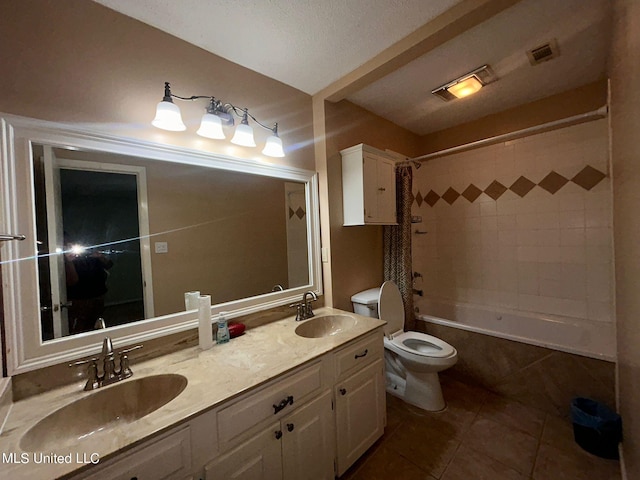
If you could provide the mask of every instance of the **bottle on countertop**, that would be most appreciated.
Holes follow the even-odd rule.
[[[229,342],[230,339],[230,335],[227,322],[226,316],[226,312],[220,312],[218,317],[217,324],[217,329],[216,338],[217,344],[221,344]]]

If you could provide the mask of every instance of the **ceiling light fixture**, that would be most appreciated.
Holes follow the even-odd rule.
[[[438,96],[447,102],[458,98],[462,98],[474,94],[484,86],[498,79],[488,65],[484,65],[447,83],[431,91],[431,93]]]
[[[241,109],[229,103],[224,103],[212,96],[195,95],[190,97],[182,97],[171,93],[169,82],[165,82],[164,98],[157,104],[156,115],[151,124],[158,128],[170,131],[185,131],[186,127],[182,120],[179,107],[173,103],[173,98],[185,101],[194,101],[200,99],[209,99],[209,104],[202,118],[200,126],[196,133],[201,136],[213,139],[222,139],[226,138],[222,125],[234,126],[234,115],[242,119],[236,130],[231,142],[237,145],[249,147],[255,147],[256,145],[253,134],[253,129],[249,124],[249,118],[258,125],[272,132],[267,139],[262,153],[267,156],[276,157],[285,157],[282,142],[278,135],[278,123],[271,127],[262,123],[249,113],[247,108]]]

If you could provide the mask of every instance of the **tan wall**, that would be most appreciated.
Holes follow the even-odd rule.
[[[164,143],[229,154],[245,158],[261,157],[259,148],[252,149],[234,146],[227,140],[220,141],[204,139],[194,134],[206,105],[206,101],[178,103],[188,130],[184,132],[167,132],[153,128],[150,123],[155,113],[155,106],[162,99],[164,82],[171,81],[173,93],[184,96],[196,95],[213,95],[222,100],[246,107],[263,123],[279,122],[279,133],[288,150],[285,159],[268,159],[269,162],[286,164],[314,170],[311,96],[226,60],[151,27],[92,2],[83,0],[48,1],[34,0],[6,0],[0,3],[0,55],[2,66],[0,78],[0,112],[57,121],[80,123],[95,129]],[[256,126],[256,143],[264,142],[270,132]]]
[[[640,98],[636,88],[640,81],[640,2],[633,0],[616,0],[614,4],[614,19],[610,66],[611,86],[611,108],[614,209],[614,239],[616,274],[616,296],[618,352],[618,404],[623,419],[624,437],[623,448],[627,479],[640,478],[640,419],[638,415],[640,408],[640,252],[640,217],[638,213],[640,206],[640,147],[638,143],[638,132],[640,128]]]
[[[325,102],[326,119],[327,173],[328,179],[331,240],[331,253],[334,307],[348,310],[352,309],[350,298],[353,294],[365,289],[381,285],[383,277],[382,226],[361,226],[343,227],[341,161],[340,150],[362,143],[384,150],[388,149],[411,156],[417,155],[418,136],[347,101],[336,103]]]
[[[179,146],[315,170],[311,96],[233,63],[128,17],[86,0],[45,1],[41,0],[3,0],[0,4],[0,112],[55,121],[74,123],[99,131]],[[153,128],[150,124],[155,112],[155,106],[162,98],[164,81],[172,82],[173,93],[184,96],[199,94],[210,95],[248,109],[266,125],[277,121],[287,156],[281,160],[263,157],[259,150],[233,146],[228,140],[219,141],[204,139],[194,134],[206,106],[199,102],[180,102],[183,118],[189,129],[185,132],[167,132]],[[269,134],[265,129],[255,128],[256,142],[260,145]]]
[[[447,129],[422,136],[420,146],[420,154],[425,154],[483,139],[498,135],[515,131],[598,109],[607,103],[607,83],[606,78],[594,83],[513,108]]]

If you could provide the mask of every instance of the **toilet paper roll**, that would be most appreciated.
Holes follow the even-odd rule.
[[[200,297],[200,293],[201,292],[197,291],[184,292],[185,307],[186,311],[198,309],[198,298]]]
[[[207,295],[197,297],[198,308],[199,332],[199,345],[202,350],[207,350],[213,346],[213,338],[211,318],[211,297]]]

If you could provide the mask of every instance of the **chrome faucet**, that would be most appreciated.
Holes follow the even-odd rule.
[[[300,321],[308,319],[314,317],[314,313],[310,302],[313,301],[317,301],[317,295],[312,291],[308,291],[303,294],[303,298],[301,303],[293,304],[289,306],[297,309],[296,317],[295,321]],[[310,295],[312,297],[311,301],[306,298]]]
[[[101,355],[97,357],[68,364],[71,367],[81,365],[88,364],[87,381],[84,387],[84,391],[89,391],[123,380],[134,375],[129,366],[128,353],[137,349],[142,348],[142,345],[138,345],[131,348],[114,352],[111,337],[105,337],[103,341]],[[115,354],[119,355],[119,369],[116,370]],[[98,362],[102,363],[102,376],[98,372]]]

